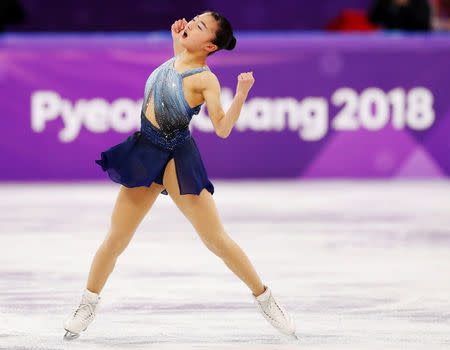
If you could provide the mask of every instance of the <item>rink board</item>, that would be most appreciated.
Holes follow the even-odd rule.
[[[448,97],[450,82],[450,38],[440,35],[388,36],[380,34],[352,35],[309,34],[282,32],[265,33],[238,33],[236,50],[219,52],[210,57],[207,63],[221,83],[222,104],[226,113],[231,104],[240,72],[254,71],[255,81],[236,125],[227,139],[221,139],[215,133],[204,103],[199,115],[193,116],[190,129],[199,147],[209,176],[222,179],[261,178],[376,178],[445,177],[450,174],[450,101]],[[0,180],[47,180],[105,179],[105,175],[94,161],[102,151],[120,142],[140,128],[140,114],[145,82],[154,69],[173,56],[171,39],[166,33],[130,35],[4,35],[0,37],[0,110],[2,121],[0,133],[0,162],[7,165],[7,171],[0,172]]]

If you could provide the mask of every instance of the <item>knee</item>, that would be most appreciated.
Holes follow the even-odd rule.
[[[203,241],[208,249],[216,255],[222,258],[225,258],[230,255],[231,250],[232,252],[233,243],[234,243],[230,237],[225,234],[221,234],[216,237],[213,238],[215,239],[207,239],[209,240],[203,239]]]
[[[117,257],[124,251],[127,246],[129,242],[129,241],[124,239],[114,238],[109,237],[103,242],[102,246],[105,251],[109,254],[115,257]]]

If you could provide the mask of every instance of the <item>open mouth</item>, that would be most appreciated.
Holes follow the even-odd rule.
[[[186,31],[184,31],[182,35],[183,38],[187,38],[187,36],[188,36]]]

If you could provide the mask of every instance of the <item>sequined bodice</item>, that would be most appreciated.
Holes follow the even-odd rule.
[[[145,113],[151,96],[153,96],[154,111],[156,120],[162,132],[169,134],[175,131],[187,128],[193,115],[199,113],[201,105],[191,108],[185,99],[182,78],[210,69],[207,67],[199,67],[188,70],[180,74],[175,70],[174,61],[182,54],[179,54],[166,61],[151,73],[145,85],[145,92],[141,114],[141,118],[145,118]]]

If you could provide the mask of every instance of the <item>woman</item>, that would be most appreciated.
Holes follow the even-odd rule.
[[[239,116],[241,108],[254,81],[252,72],[239,74],[235,98],[226,114],[220,105],[220,85],[217,78],[205,64],[208,56],[222,49],[232,50],[236,43],[231,26],[225,17],[215,12],[205,11],[188,22],[183,18],[172,25],[173,46],[175,55],[152,72],[147,81],[141,115],[141,130],[131,135],[121,143],[101,153],[101,159],[96,161],[113,181],[122,184],[112,215],[109,231],[93,259],[86,287],[79,306],[64,323],[66,340],[76,338],[92,322],[100,298],[99,294],[112,270],[118,257],[127,246],[138,226],[160,193],[168,194],[197,231],[205,245],[225,263],[251,290],[254,301],[265,318],[280,332],[296,337],[294,321],[284,308],[276,303],[269,288],[263,284],[247,256],[225,231],[220,219],[212,196],[214,188],[208,177],[195,142],[191,135],[188,127],[192,114],[197,114],[205,101],[216,133],[221,138],[227,138]]]

